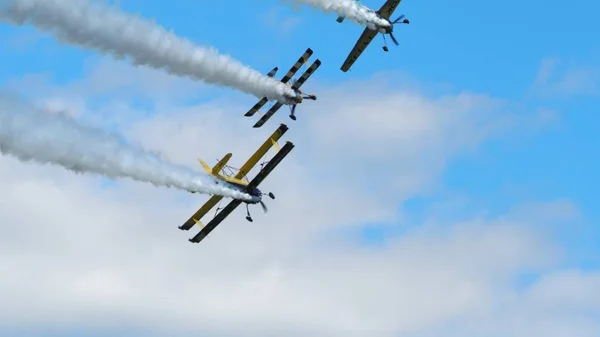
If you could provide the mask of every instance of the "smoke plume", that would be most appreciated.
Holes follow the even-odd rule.
[[[354,0],[292,0],[298,3],[302,3],[310,6],[314,8],[320,9],[327,13],[331,12],[335,12],[339,15],[354,22],[372,29],[376,29],[376,24],[386,26],[388,22],[380,18],[366,7],[358,3]]]
[[[179,37],[153,22],[124,12],[114,6],[87,0],[3,0],[0,6],[0,20],[15,25],[31,24],[42,30],[53,34],[59,41],[110,54],[119,60],[128,56],[135,65],[144,65],[164,70],[174,75],[183,76],[213,84],[228,86],[259,97],[266,97],[272,100],[282,100],[284,93],[293,95],[293,91],[280,82],[246,66],[226,55],[219,54],[215,48],[198,46],[186,39]]]
[[[117,135],[83,125],[61,114],[51,114],[4,93],[0,93],[0,153],[13,156],[22,161],[32,161],[42,164],[54,164],[78,173],[96,173],[112,178],[129,178],[158,186],[171,187],[192,192],[220,195],[243,200],[252,200],[251,196],[230,187],[224,182],[217,183],[216,179],[204,173],[200,174],[188,168],[166,162],[154,154],[135,146],[124,143]]]

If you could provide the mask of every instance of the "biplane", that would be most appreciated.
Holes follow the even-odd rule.
[[[376,24],[374,29],[368,27],[365,29],[346,59],[340,69],[344,72],[347,72],[378,33],[382,34],[384,41],[383,49],[386,53],[389,50],[385,36],[387,33],[391,38],[395,45],[400,45],[393,34],[394,25],[400,23],[409,24],[409,20],[405,18],[405,15],[401,15],[393,21],[389,19],[402,0],[387,0],[378,11],[369,10],[377,15],[386,24]],[[344,19],[343,15],[337,18],[337,22],[342,22]]]
[[[318,69],[321,64],[319,59],[315,60],[310,66],[297,80],[292,79],[295,74],[301,67],[307,63],[309,58],[313,53],[312,49],[308,48],[280,81],[285,84],[293,90],[295,94],[294,96],[285,96],[284,100],[277,101],[252,127],[257,128],[263,125],[284,105],[289,105],[290,109],[290,113],[289,117],[293,120],[296,120],[295,112],[297,104],[301,104],[304,99],[316,100],[318,98],[313,94],[306,94],[299,89],[313,73]],[[251,117],[263,107],[269,100],[265,96],[244,115],[247,117]],[[278,67],[275,67],[266,75],[270,77],[274,77],[278,71]],[[292,80],[291,85],[286,82]]]
[[[183,225],[178,227],[182,230],[189,230],[196,224],[201,227],[200,232],[188,241],[197,243],[202,240],[211,232],[242,203],[246,203],[246,220],[253,222],[248,205],[260,203],[265,213],[268,211],[266,206],[262,200],[262,196],[266,194],[272,199],[276,199],[273,193],[264,193],[259,190],[258,186],[287,155],[293,149],[294,144],[288,141],[284,146],[280,148],[277,142],[289,128],[285,124],[281,124],[277,130],[270,136],[236,173],[233,172],[233,168],[227,165],[228,161],[232,156],[231,152],[227,154],[212,168],[206,163],[200,159],[198,159],[206,172],[219,180],[235,186],[241,191],[249,194],[255,198],[251,201],[243,201],[238,199],[234,199],[222,209],[218,207],[215,213],[214,218],[205,225],[200,221],[202,217],[208,213],[211,209],[221,202],[223,197],[214,195],[191,216]],[[269,161],[263,164],[261,169],[253,179],[248,181],[247,175],[259,162],[270,149],[271,147],[275,148],[276,152],[275,156]]]

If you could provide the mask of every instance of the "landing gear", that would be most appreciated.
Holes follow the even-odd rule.
[[[381,48],[386,52],[390,51],[389,50],[388,46],[387,45],[387,41],[385,35],[386,34],[382,34],[384,41],[384,46]]]
[[[250,217],[249,207],[248,209],[248,204],[246,204],[246,208],[247,212],[246,220],[250,222],[253,222],[253,220],[251,216]]]
[[[273,193],[271,192],[269,192],[268,195],[271,199],[275,199],[275,197]]]
[[[294,104],[290,109],[290,113],[289,117],[293,120],[295,121],[296,119],[295,112],[296,108],[296,104]]]

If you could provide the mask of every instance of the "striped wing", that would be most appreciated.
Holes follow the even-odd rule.
[[[190,242],[197,243],[203,239],[211,232],[229,215],[243,202],[238,199],[233,199],[228,205],[224,207],[222,211],[217,214],[199,233],[189,240]]]
[[[321,64],[321,62],[318,58],[303,74],[293,85],[292,88],[295,89],[299,89],[314,72],[318,69]]]
[[[300,68],[302,65],[308,62],[308,59],[313,53],[312,49],[308,48],[304,53],[296,62],[282,79],[281,82],[283,83],[287,83],[294,75]]]
[[[263,97],[260,101],[253,106],[244,116],[249,117],[253,116],[253,115],[261,109],[268,101],[269,100],[265,97]]]
[[[383,18],[388,19],[389,19],[399,4],[400,4],[401,0],[387,0],[378,12]]]
[[[283,105],[283,103],[279,102],[277,102],[269,109],[266,114],[262,116],[260,120],[255,123],[254,128],[258,128],[265,124]]]

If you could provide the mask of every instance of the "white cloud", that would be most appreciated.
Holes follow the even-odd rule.
[[[597,95],[600,91],[599,83],[600,77],[600,67],[595,63],[590,63],[569,61],[556,57],[549,57],[542,60],[533,86],[534,91],[546,97],[570,97],[578,95]]]
[[[403,227],[398,211],[403,201],[432,187],[448,162],[455,156],[504,131],[507,124],[502,102],[486,96],[466,93],[436,97],[416,92],[378,88],[375,80],[354,88],[319,91],[319,101],[301,105],[297,123],[288,120],[284,109],[261,130],[252,129],[253,120],[243,117],[246,104],[200,104],[185,107],[165,98],[152,108],[152,118],[136,113],[121,126],[128,136],[180,163],[195,165],[196,156],[211,160],[233,151],[233,161],[240,164],[283,120],[291,127],[286,137],[298,146],[262,185],[277,195],[267,215],[254,208],[255,223],[244,222],[242,209],[235,212],[204,241],[195,245],[186,241],[196,230],[186,233],[176,229],[206,199],[126,181],[116,187],[102,188],[95,177],[72,175],[57,168],[21,164],[10,158],[0,158],[0,299],[0,327],[81,327],[85,330],[129,327],[172,335],[176,332],[252,335],[275,333],[303,336],[391,336],[399,334],[461,336],[567,336],[587,336],[599,324],[586,318],[585,311],[598,313],[597,276],[576,271],[545,271],[561,260],[551,236],[547,236],[543,225],[556,222],[556,217],[532,216],[552,209],[567,222],[575,214],[568,200],[551,205],[534,203],[498,218],[473,217],[442,221],[432,213],[421,225],[379,247],[363,247],[331,233],[367,223],[386,223]],[[515,278],[525,271],[544,272],[540,281],[522,290],[514,287]],[[55,98],[83,87],[96,88],[94,75],[72,87],[68,85],[52,93]],[[116,115],[137,112],[122,98],[112,104]],[[103,85],[111,92],[138,80],[133,78],[126,81],[108,81]]]
[[[274,7],[268,11],[262,16],[261,21],[267,28],[276,30],[281,37],[289,37],[293,30],[297,28],[301,22],[301,19],[295,16],[284,16],[281,11],[279,7]]]

